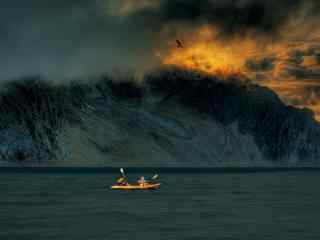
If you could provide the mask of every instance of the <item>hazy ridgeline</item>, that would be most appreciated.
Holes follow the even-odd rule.
[[[227,79],[221,80],[215,77],[177,69],[164,69],[147,74],[141,82],[130,77],[114,78],[107,76],[86,82],[74,82],[63,85],[57,85],[39,78],[28,78],[6,83],[1,87],[0,108],[0,156],[2,165],[45,166],[116,166],[122,165],[139,166],[298,166],[318,166],[320,131],[319,125],[315,122],[313,113],[306,109],[301,110],[284,105],[275,93],[268,89],[255,85],[237,76],[231,76]]]

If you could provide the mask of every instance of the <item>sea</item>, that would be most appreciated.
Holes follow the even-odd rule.
[[[139,176],[151,177],[155,173],[159,174],[162,185],[160,190],[146,191],[116,191],[109,189],[119,174],[115,169],[75,169],[5,170],[1,169],[0,174],[0,240],[132,240],[136,239],[143,240],[196,240],[200,239],[219,240],[316,240],[320,240],[320,170],[298,170],[293,171],[284,169],[263,171],[258,170],[170,169],[142,169],[126,170],[130,182],[136,182]]]

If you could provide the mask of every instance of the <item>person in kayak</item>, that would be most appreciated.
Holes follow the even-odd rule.
[[[122,176],[121,176],[117,178],[117,185],[122,186],[127,186],[128,184],[128,182],[126,178]]]
[[[148,183],[147,182],[144,177],[145,176],[141,176],[139,180],[138,181],[138,182],[140,186],[144,186]]]

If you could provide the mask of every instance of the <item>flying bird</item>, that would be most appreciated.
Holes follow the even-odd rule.
[[[184,47],[181,41],[180,40],[176,40],[177,48],[183,48]]]

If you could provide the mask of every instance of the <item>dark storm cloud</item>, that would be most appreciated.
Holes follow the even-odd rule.
[[[315,58],[318,64],[320,64],[320,53],[317,53],[315,56]]]
[[[288,61],[289,62],[293,64],[299,65],[299,64],[303,63],[305,55],[305,53],[303,51],[299,50],[295,50],[291,52]]]
[[[317,47],[310,47],[304,50],[297,49],[293,50],[289,53],[288,63],[299,65],[303,63],[306,57],[313,57],[315,61],[319,64],[320,62],[320,48],[319,46]]]
[[[319,56],[320,48],[319,46],[312,46],[303,50],[299,49],[292,50],[289,54],[288,58],[285,63],[286,65],[285,71],[287,76],[302,80],[316,79],[320,79],[320,70],[319,66],[320,62]]]
[[[303,80],[316,79],[320,79],[320,69],[312,69],[300,66],[301,67],[289,68],[286,70],[288,75],[296,78],[297,79]]]
[[[316,0],[264,0],[204,0],[200,1],[196,0],[162,0],[158,13],[163,22],[182,21],[187,21],[195,23],[199,23],[203,22],[210,23],[219,27],[225,33],[237,33],[243,30],[254,30],[258,32],[271,33],[277,31],[288,19],[293,13],[297,12],[306,6],[309,6],[308,11],[308,15],[313,15],[318,14],[319,4]]]
[[[65,1],[59,0],[52,1],[32,0],[25,1],[15,0],[1,1],[0,14],[0,80],[19,77],[23,75],[45,75],[54,78],[71,78],[77,76],[85,76],[108,71],[117,68],[133,68],[144,59],[144,54],[150,54],[151,34],[147,31],[138,31],[140,25],[130,19],[124,19],[120,20],[112,16],[108,16],[96,1],[78,0],[69,0]]]
[[[258,59],[248,59],[245,64],[247,69],[250,71],[258,72],[269,71],[273,70],[275,66],[274,63],[276,60],[275,58],[271,57],[264,57],[266,58]]]
[[[18,0],[5,0],[1,2],[0,13],[0,80],[19,77],[23,75],[34,75],[39,74],[51,77],[68,78],[102,73],[114,69],[146,68],[154,64],[154,49],[160,49],[164,47],[168,39],[159,39],[159,34],[163,26],[167,26],[173,23],[181,23],[191,27],[209,23],[221,29],[221,35],[227,36],[231,33],[240,33],[251,30],[270,34],[276,32],[287,20],[292,13],[312,4],[308,9],[311,15],[317,14],[318,4],[316,0],[222,0],[151,0],[154,4],[144,0],[135,2],[131,0],[58,0],[53,1],[33,0],[24,1]],[[129,6],[120,15],[106,10],[102,6],[110,4]]]

